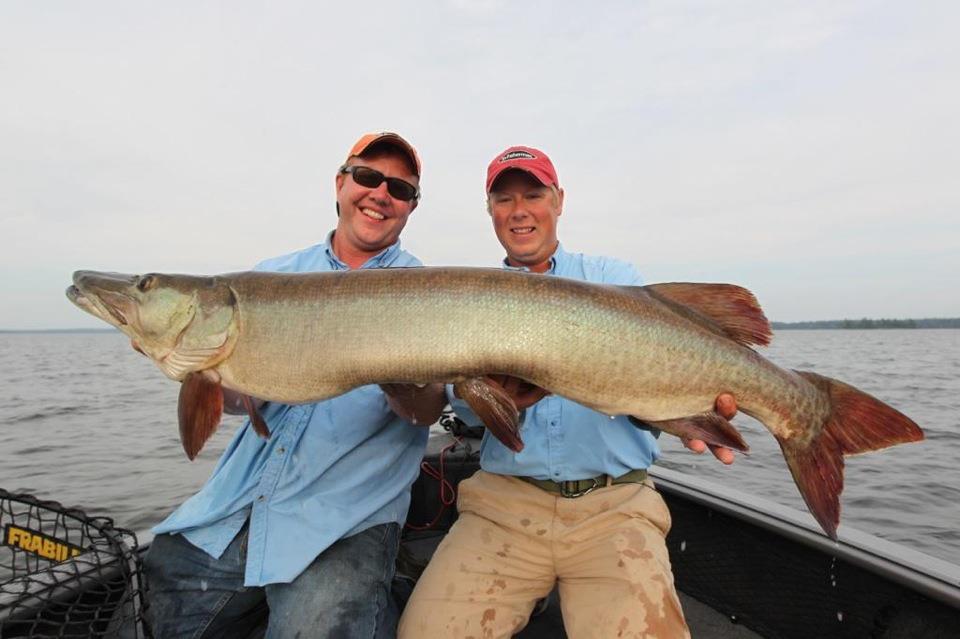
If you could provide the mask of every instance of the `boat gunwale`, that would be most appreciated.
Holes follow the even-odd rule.
[[[777,503],[680,472],[655,466],[649,470],[658,490],[701,505],[768,531],[789,540],[864,569],[954,608],[960,609],[960,566],[956,565],[902,545],[844,525],[840,529],[837,541],[833,541],[823,533],[811,515]]]

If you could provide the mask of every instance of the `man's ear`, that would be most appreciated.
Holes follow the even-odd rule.
[[[410,213],[412,213],[417,207],[419,203],[419,199],[415,199],[412,204],[411,206]]]
[[[562,214],[564,201],[565,192],[562,188],[558,188],[558,210],[557,214],[558,216]]]

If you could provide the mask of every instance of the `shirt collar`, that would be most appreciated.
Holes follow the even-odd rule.
[[[557,248],[549,260],[549,268],[543,273],[546,274],[555,275],[559,262],[565,259],[567,255],[568,255],[559,242],[558,243]],[[513,266],[508,263],[508,258],[504,257],[502,261],[503,269],[528,272],[531,270],[526,266]]]
[[[400,252],[400,242],[399,240],[383,250],[379,253],[370,258],[360,267],[361,269],[387,266],[392,263],[396,259]],[[325,254],[332,268],[336,270],[349,270],[349,266],[338,257],[333,250],[332,243],[335,229],[328,233],[325,244]]]

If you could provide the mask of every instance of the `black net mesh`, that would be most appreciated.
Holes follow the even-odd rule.
[[[115,527],[109,518],[88,516],[79,509],[65,507],[56,502],[40,500],[30,495],[13,493],[0,488],[0,637],[146,637],[142,622],[144,596],[142,576],[136,536],[130,531]]]

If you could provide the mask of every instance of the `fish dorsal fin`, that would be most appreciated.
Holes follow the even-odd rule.
[[[754,295],[747,289],[732,284],[712,283],[662,283],[640,287],[620,287],[630,291],[642,290],[679,314],[714,332],[727,337],[743,345],[768,345],[773,334],[770,325]]]

